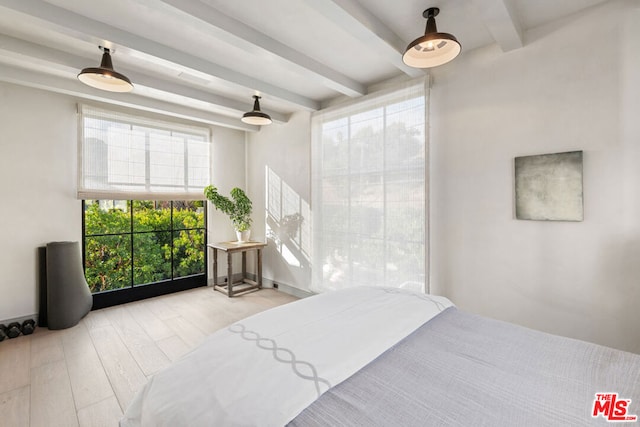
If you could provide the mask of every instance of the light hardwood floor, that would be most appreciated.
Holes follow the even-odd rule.
[[[32,427],[115,426],[134,395],[152,375],[165,367],[196,346],[209,334],[238,320],[269,308],[293,301],[295,297],[268,288],[238,297],[229,298],[206,287],[90,312],[79,324],[66,330],[54,331],[38,327],[33,334],[0,342],[0,427]]]

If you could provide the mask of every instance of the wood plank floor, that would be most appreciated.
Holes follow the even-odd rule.
[[[37,328],[34,334],[0,342],[0,427],[32,427],[115,426],[135,394],[153,374],[164,368],[199,344],[207,335],[236,321],[269,308],[293,301],[295,297],[270,289],[265,289],[239,297],[229,298],[206,287],[90,312],[76,327],[59,331]]]

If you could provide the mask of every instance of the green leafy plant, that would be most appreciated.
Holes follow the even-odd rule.
[[[215,208],[228,215],[232,222],[234,227],[238,231],[246,231],[250,229],[251,223],[252,203],[242,189],[235,187],[230,191],[231,199],[220,194],[215,186],[209,185],[204,189],[204,193],[207,199],[212,202]]]
[[[204,201],[173,201],[173,213],[170,202],[139,201],[135,199],[118,208],[101,208],[100,203],[96,201],[87,201],[85,212],[85,277],[92,293],[151,283],[198,274],[203,274],[205,270],[205,220],[203,207]]]

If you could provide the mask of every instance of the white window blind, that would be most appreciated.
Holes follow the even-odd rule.
[[[313,171],[312,186],[314,219],[313,224],[313,259],[312,290],[317,292],[361,285],[398,287],[424,290],[427,276],[427,200],[426,85],[423,79],[379,95],[374,94],[344,106],[338,106],[312,115],[312,159]]]
[[[80,134],[78,176],[78,199],[192,200],[204,199],[203,188],[210,183],[210,133],[208,129],[102,109],[82,104],[79,109],[80,113]]]

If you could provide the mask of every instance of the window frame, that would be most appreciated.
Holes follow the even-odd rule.
[[[93,293],[93,310],[171,293],[208,285],[207,281],[209,265],[207,245],[208,241],[208,223],[207,219],[208,203],[203,199],[203,208],[204,224],[202,228],[174,228],[173,214],[175,201],[171,201],[171,225],[170,230],[134,231],[134,210],[133,205],[134,199],[126,200],[130,224],[128,231],[117,233],[102,233],[86,235],[86,200],[82,200],[81,206],[82,212],[82,251],[83,271],[86,271],[86,250],[87,238],[106,236],[128,236],[131,254],[131,264],[129,274],[129,283],[128,287],[112,289]],[[171,278],[142,284],[135,284],[135,269],[134,236],[137,234],[156,233],[165,232],[171,233]],[[200,273],[179,277],[174,276],[175,272],[173,243],[174,241],[173,234],[182,230],[202,230],[203,234],[204,270]]]

